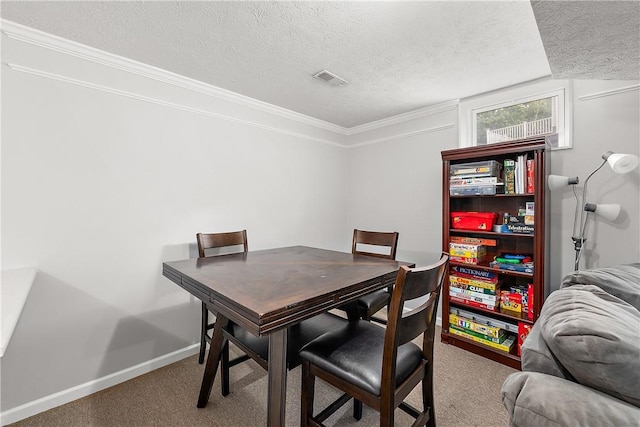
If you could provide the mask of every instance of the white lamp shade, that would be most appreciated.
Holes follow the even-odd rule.
[[[638,156],[631,154],[612,153],[606,159],[610,166],[613,171],[619,174],[624,174],[629,172],[633,170],[638,166],[639,160]]]
[[[585,204],[585,210],[591,212],[592,212],[596,215],[606,219],[610,221],[613,221],[617,219],[619,215],[622,207],[618,204]]]
[[[547,182],[549,189],[553,191],[561,189],[570,185],[574,185],[578,183],[578,178],[571,178],[566,176],[552,175],[548,175]]]

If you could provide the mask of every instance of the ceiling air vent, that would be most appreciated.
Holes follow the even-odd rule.
[[[348,84],[348,82],[334,74],[326,70],[323,70],[313,75],[313,77],[324,81],[333,86],[342,86]]]

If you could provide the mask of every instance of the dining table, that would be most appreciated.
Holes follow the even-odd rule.
[[[196,407],[202,408],[207,405],[218,367],[223,344],[223,329],[231,320],[255,335],[268,337],[268,358],[267,427],[285,426],[286,389],[287,375],[286,362],[287,328],[314,316],[335,308],[347,306],[360,297],[388,286],[388,282],[395,277],[400,266],[415,267],[412,263],[305,246],[291,246],[234,254],[188,259],[163,263],[163,275],[205,303],[210,310],[217,315]]]

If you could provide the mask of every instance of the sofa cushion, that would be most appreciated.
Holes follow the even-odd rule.
[[[565,276],[562,281],[560,288],[564,288],[578,284],[585,285],[594,285],[632,305],[638,310],[640,310],[640,263],[598,268],[573,272]]]
[[[603,393],[570,381],[536,372],[517,372],[507,377],[502,387],[502,401],[510,416],[510,425],[523,427],[528,426],[563,426],[567,427],[584,426],[614,427],[640,425],[640,408],[634,406]]]
[[[533,327],[522,344],[521,365],[522,371],[527,371],[543,373],[570,380],[576,381],[571,375],[562,365],[553,354],[544,340],[542,336],[540,323],[538,322]]]
[[[575,285],[552,293],[546,301],[539,320],[542,337],[555,357],[578,382],[640,407],[640,313],[631,305],[593,285]]]

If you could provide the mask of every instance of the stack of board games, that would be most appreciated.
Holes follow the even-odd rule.
[[[486,253],[486,249],[484,245],[477,243],[464,243],[450,242],[449,247],[450,260],[467,264],[477,264],[485,260]]]
[[[499,289],[498,274],[470,267],[453,265],[450,267],[449,284],[449,300],[461,304],[493,311],[497,311],[499,306]]]
[[[534,223],[534,215],[522,215],[509,215],[506,223],[507,231],[511,233],[524,234],[533,234],[535,230]]]
[[[533,320],[533,284],[527,284],[525,285],[521,284],[511,286],[507,289],[500,290],[499,295],[500,307],[511,311],[520,312],[525,312],[528,319]]]
[[[499,269],[519,272],[524,273],[533,274],[534,270],[534,263],[532,257],[528,255],[518,254],[502,254],[494,257],[494,260],[489,263],[490,267]]]
[[[449,317],[449,333],[480,343],[507,353],[510,353],[515,346],[518,340],[519,325],[481,315],[457,308],[450,308]]]
[[[455,236],[451,235],[450,238],[450,242],[453,243],[477,244],[485,245],[483,246],[487,247],[489,246],[493,247],[497,246],[499,241],[497,239],[485,238],[472,237],[464,236]]]
[[[519,208],[516,214],[512,215],[508,213],[504,213],[504,222],[507,228],[507,232],[521,234],[533,234],[535,230],[535,202],[526,202],[526,208]]]
[[[450,195],[459,195],[463,196],[474,195],[494,195],[497,193],[502,193],[503,183],[500,177],[500,171],[502,166],[498,161],[484,161],[462,164],[452,165],[450,169],[450,181],[449,183]]]

